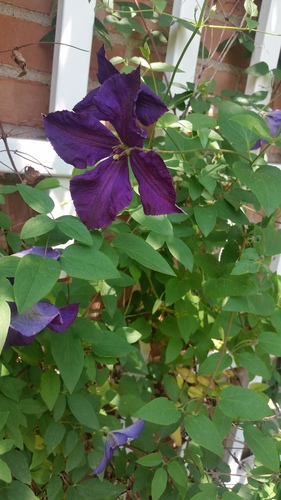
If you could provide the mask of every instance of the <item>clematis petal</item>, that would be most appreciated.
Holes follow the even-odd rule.
[[[80,101],[74,106],[73,110],[75,113],[88,112],[93,113],[93,117],[94,116],[99,119],[96,115],[97,113],[99,116],[99,112],[97,110],[95,103],[95,95],[96,97],[98,90],[99,92],[99,88],[96,88],[91,91]]]
[[[125,444],[128,439],[136,439],[139,435],[143,429],[145,422],[144,420],[139,420],[137,421],[131,425],[122,429],[115,431],[112,433],[116,439],[118,443],[118,446],[121,446]],[[126,439],[124,442],[124,438]]]
[[[145,214],[148,215],[159,215],[173,213],[182,213],[182,211],[176,204],[176,193],[173,186],[172,178],[165,164],[160,156],[156,152],[152,151],[147,152],[136,150],[132,150],[130,156],[131,167],[139,185],[139,191]]]
[[[118,159],[109,158],[98,164],[97,167],[80,175],[73,177],[70,182],[70,188],[71,194],[77,213],[80,218],[89,229],[95,229],[104,227],[112,223],[118,213],[130,204],[133,196],[131,185],[129,180],[128,163],[126,152],[123,151]]]
[[[266,114],[265,119],[266,122],[270,130],[270,135],[273,137],[276,133],[278,129],[281,125],[281,110],[277,109],[278,110],[274,110]]]
[[[22,257],[28,254],[35,254],[43,257],[50,258],[55,259],[53,260],[58,260],[61,255],[61,251],[59,250],[55,250],[51,248],[39,247],[33,246],[28,249],[18,252],[12,255],[19,257]]]
[[[136,104],[136,114],[138,119],[142,124],[146,126],[150,125],[158,120],[162,115],[168,111],[168,109],[161,99],[145,84],[141,84],[140,90]]]
[[[115,67],[106,57],[105,52],[104,45],[102,45],[102,47],[97,51],[98,69],[97,75],[98,81],[102,84],[109,78],[114,75],[119,73],[119,72]]]
[[[271,111],[265,115],[265,121],[269,129],[271,137],[275,136],[278,130],[281,125],[281,110],[278,109],[276,110]],[[256,142],[251,148],[251,150],[254,150],[260,148],[262,144],[268,144],[268,141],[262,138],[259,138]],[[279,130],[278,137],[280,133],[280,131]]]
[[[100,462],[96,468],[93,472],[93,474],[100,474],[105,469],[107,464],[111,459],[114,453],[114,449],[110,447],[108,441],[106,441],[105,450],[104,454]]]
[[[136,107],[136,102],[140,88],[140,69],[138,68],[127,75],[119,73],[106,80],[101,86],[95,97],[95,104],[100,113],[100,119],[108,121],[113,125],[122,141],[126,146],[133,146],[142,147],[143,143],[143,138],[142,131],[137,124]]]
[[[11,316],[11,327],[18,332],[23,335],[27,337],[35,335],[44,329],[58,314],[59,310],[55,305],[45,302],[38,302],[38,303],[24,312],[20,314],[18,312],[15,304],[10,302]]]
[[[143,125],[147,126],[157,121],[161,115],[168,111],[168,109],[158,96],[145,84],[140,84],[140,91],[137,98],[136,105],[136,112],[137,118]],[[102,84],[110,77],[119,73],[119,72],[111,62],[106,58],[104,46],[102,46],[97,53],[98,65],[98,71],[97,76],[100,83]]]
[[[52,330],[59,333],[64,332],[73,322],[76,318],[78,313],[79,307],[79,303],[73,303],[66,306],[62,307],[58,309],[58,312],[57,316],[46,326]]]
[[[113,150],[120,142],[112,133],[108,128],[103,125],[90,113],[75,113],[67,111],[59,111],[49,114],[43,117],[45,127],[47,136],[58,155],[67,163],[71,164],[77,168],[85,168],[93,165],[100,160],[109,156]]]
[[[7,336],[5,341],[4,348],[11,346],[23,346],[31,344],[35,339],[36,338],[36,334],[28,337],[22,334],[10,326],[8,332]]]

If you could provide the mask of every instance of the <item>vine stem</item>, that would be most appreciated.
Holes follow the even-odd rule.
[[[27,47],[40,44],[44,44],[59,45],[67,46],[75,49],[81,51],[85,52],[89,52],[88,50],[80,48],[76,46],[61,42],[45,41],[37,41],[39,42],[34,42],[26,44],[19,46],[13,47],[13,49],[8,49],[0,50],[0,53],[10,52],[15,49],[18,50]]]
[[[143,24],[147,32],[153,47],[155,53],[158,59],[158,61],[162,61],[161,60],[157,47],[155,43],[154,38],[151,32],[151,30],[147,25],[146,21],[140,8],[139,2],[138,0],[134,0],[136,5],[139,10],[140,16]],[[165,72],[164,74],[164,78],[167,85],[168,85],[168,80]],[[157,91],[157,87],[155,90]]]
[[[204,26],[203,19],[208,0],[204,0],[204,1],[200,14],[198,21],[194,30],[191,36],[188,41],[184,47],[180,56],[176,64],[173,72],[163,100],[165,103],[165,101],[170,93],[171,88],[175,78],[176,73],[178,69],[187,50],[191,44],[193,40],[198,33],[200,29]]]
[[[199,410],[203,403],[206,397],[211,386],[214,381],[219,370],[222,359],[226,351],[227,345],[228,340],[233,320],[234,316],[234,312],[231,312],[230,315],[228,324],[223,343],[220,353],[220,355],[215,368],[214,372],[211,377],[207,386],[195,409],[194,414],[198,414]]]
[[[14,171],[19,178],[22,183],[23,180],[17,168],[13,158],[9,147],[6,133],[5,133],[2,121],[0,119],[0,127],[1,137],[4,143],[5,147],[5,149],[9,158],[11,165]]]

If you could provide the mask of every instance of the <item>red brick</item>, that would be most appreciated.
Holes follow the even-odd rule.
[[[49,99],[49,87],[42,84],[28,81],[12,79],[0,77],[1,99],[1,120],[5,123],[9,123],[17,125],[39,127],[43,127],[41,113],[48,113]]]
[[[43,36],[50,31],[50,27],[45,27],[33,22],[26,21],[18,18],[0,15],[0,24],[2,28],[0,31],[0,44],[1,50],[10,50],[16,46],[20,46],[31,43],[34,43],[34,45],[23,47],[20,51],[25,59],[27,64],[27,68],[51,73],[52,65],[53,44],[40,44],[38,43]],[[0,54],[2,64],[14,65],[10,56],[10,52],[6,52]]]
[[[215,94],[220,95],[221,91],[227,89],[236,90],[239,82],[239,76],[238,76],[232,72],[225,71],[219,70],[215,72],[215,68],[207,68],[202,71],[200,65],[197,68],[197,74],[200,74],[200,77],[197,82],[200,84],[206,80],[215,80],[216,82]]]
[[[50,13],[52,5],[52,0],[1,0],[1,3],[9,4],[18,7],[32,11],[37,12],[48,14]]]

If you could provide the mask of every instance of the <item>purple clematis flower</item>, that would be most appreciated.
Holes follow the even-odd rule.
[[[100,462],[97,467],[93,472],[93,474],[100,474],[105,469],[107,464],[111,459],[114,453],[115,449],[126,444],[129,439],[136,439],[139,435],[143,429],[145,423],[144,420],[138,420],[138,421],[129,426],[129,427],[111,432],[107,435],[104,454]]]
[[[118,213],[131,203],[133,194],[129,176],[129,165],[139,183],[139,191],[145,214],[150,215],[159,215],[183,211],[176,205],[176,196],[171,176],[163,160],[155,151],[143,151],[143,143],[146,132],[137,123],[137,102],[141,91],[140,68],[128,74],[117,73],[106,78],[95,94],[88,112],[80,112],[58,111],[43,117],[47,136],[60,158],[78,168],[85,168],[91,165],[97,165],[94,169],[90,169],[81,175],[75,176],[70,183],[70,190],[77,213],[86,226],[90,229],[102,228],[112,223]],[[99,121],[104,120],[110,122],[117,132],[118,137]],[[155,105],[156,111],[151,103],[151,109],[158,117],[165,112]],[[144,115],[148,121],[150,116],[145,110]],[[139,108],[145,109],[140,103]]]
[[[56,332],[60,333],[65,331],[73,322],[77,316],[79,308],[79,303],[73,303],[63,307],[59,308],[52,304],[47,302],[40,301],[24,312],[19,314],[15,303],[8,303],[11,310],[11,321],[4,347],[20,345],[20,346],[27,345],[33,342],[37,334],[47,327]],[[61,254],[60,250],[55,250],[51,248],[38,247],[34,246],[26,250],[18,252],[12,255],[19,257],[23,257],[28,254],[35,254],[44,257],[58,260]],[[13,279],[9,280],[13,283]]]
[[[47,327],[56,332],[60,333],[65,331],[73,322],[78,314],[79,304],[75,303],[59,308],[50,303],[41,301],[21,314],[18,314],[16,306],[14,303],[9,303],[11,311],[11,321],[6,340],[5,347],[10,346],[20,346],[27,345],[33,342],[37,334]]]
[[[55,260],[58,260],[61,255],[61,251],[57,249],[41,247],[33,246],[25,250],[23,250],[12,255],[19,257],[22,257],[29,254],[34,254],[38,255],[42,257],[51,258]]]
[[[276,110],[271,111],[265,115],[265,121],[268,127],[270,132],[270,136],[272,137],[276,136],[276,134],[278,130],[281,125],[281,110],[278,109]],[[260,138],[251,148],[252,150],[260,148],[262,144],[268,144],[268,141],[262,138]],[[280,131],[279,130],[278,137],[280,133]]]

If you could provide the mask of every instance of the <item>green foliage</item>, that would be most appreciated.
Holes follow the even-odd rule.
[[[280,497],[279,470],[280,434],[278,417],[280,374],[276,357],[281,357],[280,277],[270,269],[270,258],[281,253],[280,211],[281,207],[281,170],[267,163],[266,150],[256,154],[250,150],[259,138],[278,145],[264,121],[255,111],[261,108],[266,91],[249,96],[225,90],[221,96],[213,95],[213,82],[188,83],[171,97],[160,72],[171,72],[170,84],[177,80],[178,67],[150,60],[153,44],[167,39],[167,28],[175,24],[195,35],[204,24],[204,10],[196,15],[196,20],[178,19],[169,14],[166,0],[155,0],[147,3],[101,0],[95,6],[102,14],[95,22],[95,30],[107,45],[111,46],[110,26],[127,39],[134,34],[140,39],[140,57],[114,59],[127,72],[140,63],[143,79],[165,100],[170,110],[157,121],[157,138],[152,129],[146,147],[155,149],[161,155],[172,175],[182,213],[156,216],[145,215],[136,189],[132,204],[107,229],[89,231],[77,217],[66,215],[54,218],[52,195],[45,192],[59,186],[58,180],[47,177],[34,187],[24,184],[0,187],[1,206],[9,194],[17,192],[34,213],[24,224],[19,234],[15,233],[11,217],[0,211],[1,236],[4,242],[0,260],[0,493],[2,499],[102,500],[122,498],[200,500],[271,499]],[[4,347],[12,316],[9,304],[14,302],[19,313],[33,314],[29,310],[40,300],[62,307],[79,301],[79,316],[65,332],[59,334],[45,327],[30,345]],[[116,450],[102,478],[91,475],[103,456],[106,433],[131,424],[136,419],[145,419],[145,427],[137,439]],[[245,450],[254,455],[254,467],[246,464],[247,484],[236,484],[227,459],[227,453],[238,444],[232,440],[237,431],[244,437]],[[257,8],[253,0],[245,0],[246,27],[237,37],[237,42],[251,48]],[[61,257],[57,260],[30,254],[20,258],[11,254],[32,246],[61,247]],[[258,76],[271,72],[264,62],[245,69],[247,74]],[[217,106],[217,118],[207,114],[212,104]]]

